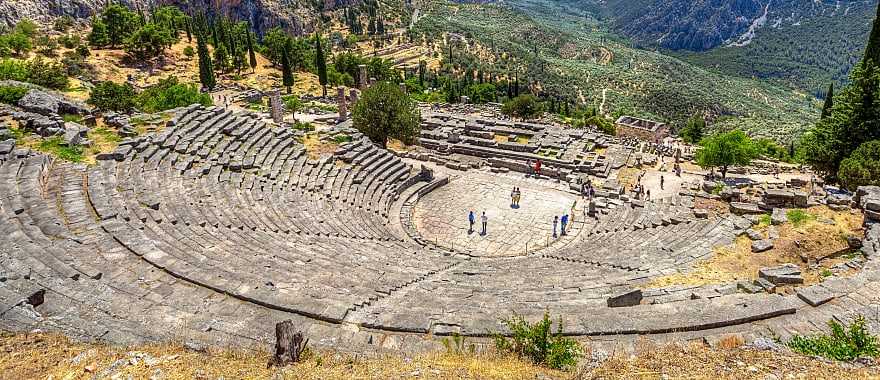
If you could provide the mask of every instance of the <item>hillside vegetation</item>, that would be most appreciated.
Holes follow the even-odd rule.
[[[469,65],[489,66],[492,70],[518,72],[520,83],[528,82],[533,90],[596,106],[608,115],[629,114],[663,120],[680,127],[693,113],[702,113],[712,121],[712,127],[718,129],[740,128],[758,136],[772,137],[785,141],[798,134],[817,117],[816,100],[811,96],[758,80],[742,78],[703,68],[664,54],[634,48],[606,29],[604,23],[578,9],[576,4],[538,0],[514,0],[511,6],[501,4],[463,5],[435,2],[422,11],[424,15],[415,26],[415,32],[430,36],[453,35],[464,42],[465,51],[473,55],[491,53],[479,59],[455,58]]]

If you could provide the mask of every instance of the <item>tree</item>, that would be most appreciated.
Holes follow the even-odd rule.
[[[225,46],[222,43],[219,47],[215,47],[213,61],[217,69],[221,73],[226,72],[229,67],[230,60],[228,52]]]
[[[292,42],[288,39],[284,50],[281,58],[282,72],[282,83],[284,87],[286,87],[288,95],[292,92],[292,87],[294,84],[294,78],[292,65],[290,61],[289,54],[289,50],[292,50]]]
[[[124,42],[127,37],[134,31],[136,26],[140,25],[137,15],[122,5],[116,4],[110,4],[102,13],[101,20],[106,26],[108,39],[110,47],[115,47]]]
[[[352,117],[354,126],[372,141],[385,147],[389,138],[394,138],[400,140],[406,144],[411,144],[415,142],[420,130],[419,124],[421,118],[416,103],[400,90],[399,86],[383,81],[372,86],[363,92],[362,96],[354,106],[352,110]]]
[[[140,60],[154,58],[162,54],[165,48],[172,44],[173,40],[170,30],[152,23],[147,23],[133,33],[125,42],[125,51],[133,57]]]
[[[838,175],[839,180],[842,186],[850,191],[854,191],[857,187],[867,185],[880,185],[880,140],[872,140],[861,145],[847,158],[842,161],[840,167]]]
[[[687,122],[684,128],[679,133],[680,137],[686,142],[690,144],[697,144],[703,137],[706,124],[704,119],[698,114],[694,114]]]
[[[248,24],[248,28],[246,32],[248,55],[249,53],[249,65],[252,69],[252,73],[254,72],[257,65],[257,61],[255,53],[253,46],[253,36],[250,30],[250,24]]]
[[[90,97],[86,102],[104,111],[116,111],[125,112],[130,110],[135,107],[135,90],[129,83],[119,84],[109,81],[101,82],[94,86],[90,92]]]
[[[702,149],[698,150],[696,154],[696,160],[698,165],[704,168],[711,168],[720,167],[723,179],[725,178],[729,167],[734,165],[743,166],[748,165],[757,155],[757,150],[750,137],[740,130],[736,130],[729,132],[720,134],[703,139],[700,143]]]
[[[522,94],[503,104],[502,113],[509,116],[524,119],[533,119],[539,117],[543,114],[543,108],[536,97],[530,94]]]
[[[89,44],[96,47],[103,47],[109,45],[110,41],[107,30],[107,26],[103,21],[99,20],[94,20],[92,23],[92,29],[88,37]]]
[[[198,103],[209,107],[212,103],[211,96],[205,93],[201,93],[197,87],[193,85],[180,83],[178,79],[173,75],[161,80],[155,85],[149,87],[136,97],[136,102],[141,110],[152,113],[189,105]]]
[[[18,32],[14,32],[10,34],[5,38],[7,46],[18,56],[21,56],[26,53],[32,50],[33,46],[32,45],[31,38],[26,35],[26,34]]]
[[[832,82],[829,86],[822,109],[820,118],[823,119],[827,117],[831,114],[833,107],[834,86]]]
[[[205,38],[204,31],[197,31],[196,35],[199,64],[199,74],[200,82],[204,88],[211,90],[215,87],[216,83],[214,75],[213,66]]]
[[[322,87],[322,96],[325,97],[327,96],[327,89],[326,89],[328,81],[326,61],[324,53],[321,42],[320,36],[316,32],[315,37],[315,49],[316,53],[315,59],[315,63],[319,79],[319,83]]]
[[[294,122],[296,123],[296,118],[295,113],[303,107],[303,103],[298,96],[294,95],[289,95],[284,97],[284,104],[285,110],[289,111],[292,114]]]

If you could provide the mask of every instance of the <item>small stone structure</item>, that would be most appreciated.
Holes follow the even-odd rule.
[[[345,91],[345,87],[340,86],[337,88],[337,92],[338,114],[339,112],[338,121],[340,122],[344,121],[348,118],[347,101]]]
[[[628,116],[621,116],[615,123],[617,136],[621,136],[632,137],[651,142],[658,143],[664,138],[669,136],[669,128],[666,124],[654,121]]]
[[[361,91],[366,90],[368,81],[367,66],[365,65],[358,65],[358,87]]]

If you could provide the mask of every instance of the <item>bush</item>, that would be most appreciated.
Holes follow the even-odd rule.
[[[89,99],[86,102],[101,110],[114,111],[127,111],[135,107],[135,89],[129,84],[119,84],[109,81],[99,83],[91,90]]]
[[[43,60],[42,58],[38,57],[30,61],[26,65],[28,73],[27,81],[41,86],[56,89],[63,89],[67,87],[69,81],[65,67],[61,64]]]
[[[12,59],[0,60],[0,80],[14,80],[24,82],[28,82],[28,68],[26,62]]]
[[[24,87],[16,86],[0,86],[0,103],[15,104],[27,93],[28,89]]]
[[[192,46],[186,46],[183,51],[183,54],[188,57],[192,57],[195,55],[195,51]]]
[[[584,125],[594,127],[601,132],[612,136],[616,135],[616,128],[613,122],[600,115],[595,115],[591,117],[584,120]]]
[[[562,336],[562,321],[558,323],[557,333],[553,334],[551,330],[552,323],[548,313],[545,312],[542,320],[534,324],[530,324],[521,317],[517,315],[502,321],[511,331],[513,336],[510,340],[498,334],[494,337],[496,349],[502,353],[511,353],[530,360],[536,364],[543,365],[553,369],[565,369],[572,368],[576,363],[578,358],[583,355],[582,349],[576,341]]]
[[[845,188],[852,191],[860,186],[869,185],[880,185],[880,140],[873,140],[862,144],[847,158],[842,161],[838,173],[838,179]]]
[[[210,95],[201,93],[196,85],[179,83],[178,79],[174,75],[162,80],[157,84],[146,89],[137,98],[137,104],[142,111],[149,112],[157,112],[198,103],[209,107],[212,103]]]
[[[835,360],[848,361],[863,357],[875,357],[879,354],[876,336],[869,334],[864,317],[860,315],[847,327],[831,319],[828,324],[831,329],[831,335],[824,334],[810,337],[796,335],[786,344],[794,351],[807,355],[815,355]]]
[[[786,215],[788,220],[793,226],[798,227],[802,225],[809,220],[813,219],[814,216],[799,209],[795,209],[787,211]]]

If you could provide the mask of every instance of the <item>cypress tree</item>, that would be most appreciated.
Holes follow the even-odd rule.
[[[282,66],[282,78],[283,86],[286,88],[289,95],[292,91],[292,87],[294,83],[294,78],[291,65],[290,56],[289,58],[290,53],[293,49],[292,40],[288,39],[286,43],[282,52],[281,62]]]
[[[833,104],[834,88],[832,82],[829,86],[821,113],[821,118],[823,119],[831,115]]]
[[[426,63],[424,60],[420,60],[419,63],[418,69],[419,83],[420,87],[424,88],[425,74],[425,69]]]
[[[327,91],[326,87],[328,82],[327,73],[326,61],[319,34],[316,31],[315,36],[315,44],[316,56],[315,61],[317,72],[319,79],[319,83],[322,87],[322,91],[323,97],[327,97]]]
[[[252,73],[255,72],[255,67],[257,66],[257,62],[254,50],[253,45],[252,39],[253,37],[250,31],[250,25],[248,22],[248,27],[246,32],[248,55],[249,53],[249,64],[252,70]]]
[[[216,84],[211,59],[205,40],[203,32],[197,31],[196,37],[199,62],[199,76],[202,86],[210,90],[213,89]]]

